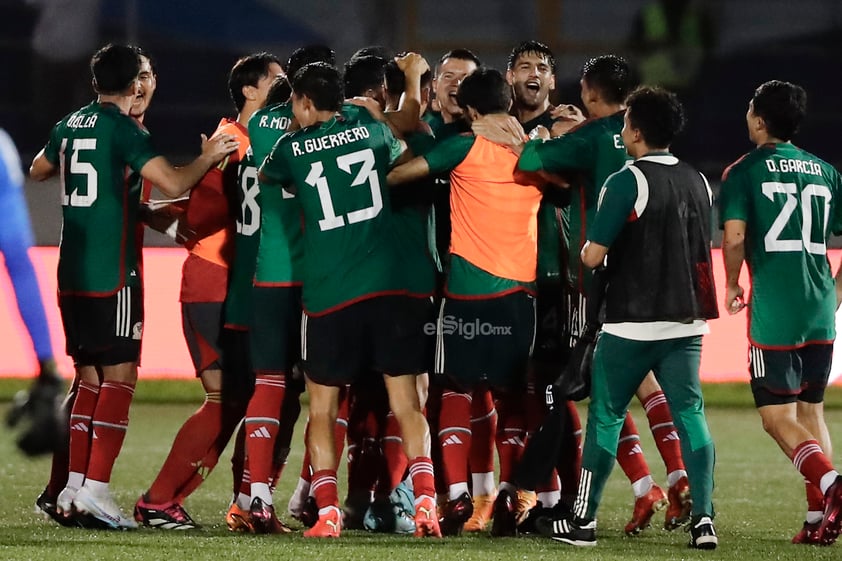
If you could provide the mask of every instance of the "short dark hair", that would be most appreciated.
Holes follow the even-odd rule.
[[[266,99],[264,103],[264,107],[287,101],[291,94],[291,87],[287,78],[285,75],[281,75],[274,78],[267,93]]]
[[[612,54],[593,57],[585,63],[582,70],[581,77],[590,88],[597,90],[607,103],[622,103],[631,91],[637,84],[637,79],[629,63],[622,57]]]
[[[394,95],[402,94],[406,88],[405,76],[395,60],[389,60],[385,67],[385,82],[388,93]],[[420,83],[422,88],[430,84],[432,77],[432,73],[428,69],[421,77]],[[408,53],[402,52],[396,55],[397,58],[402,57]]]
[[[291,54],[284,68],[285,72],[290,79],[305,65],[316,62],[324,62],[332,66],[336,65],[336,58],[334,50],[329,47],[324,45],[317,44],[298,48]]]
[[[323,62],[316,62],[304,66],[296,72],[292,80],[292,89],[294,94],[300,96],[307,96],[313,103],[317,110],[322,111],[332,110],[337,111],[341,108],[344,98],[343,93],[342,80],[339,72],[335,67]]]
[[[134,49],[138,56],[146,58],[148,61],[153,75],[157,75],[156,61],[147,50],[139,46],[135,45],[131,47]]]
[[[796,134],[800,125],[806,114],[807,96],[806,91],[799,85],[784,81],[772,80],[762,84],[755,90],[752,100],[754,114],[763,119],[769,134],[773,137],[781,140],[788,141]]]
[[[359,49],[350,57],[349,62],[359,58],[370,56],[374,56],[388,60],[393,57],[392,51],[390,51],[387,47],[380,45],[369,45]]]
[[[513,49],[509,55],[507,63],[507,67],[509,70],[513,69],[519,57],[524,54],[533,53],[546,58],[550,65],[552,74],[556,73],[556,61],[552,51],[546,44],[536,41],[531,40],[522,42]]]
[[[280,64],[279,59],[270,53],[265,52],[261,52],[244,56],[236,61],[229,74],[228,86],[230,95],[237,111],[241,111],[245,103],[245,97],[242,91],[243,87],[248,86],[257,86],[259,80],[268,76],[270,64],[275,63]]]
[[[125,92],[137,78],[140,67],[140,60],[137,52],[134,47],[123,45],[116,45],[109,43],[95,52],[90,61],[90,68],[97,93],[107,95],[113,95]]]
[[[654,148],[665,148],[671,145],[675,137],[683,130],[685,123],[685,118],[683,105],[675,94],[660,87],[642,86],[633,91],[626,100],[628,120],[632,127],[640,131],[646,144]]]
[[[447,60],[452,58],[462,60],[466,60],[474,62],[478,68],[482,63],[478,57],[470,50],[462,48],[457,48],[444,53],[439,60],[437,66],[436,74],[438,74],[438,68]]]
[[[459,86],[457,93],[457,103],[465,111],[469,105],[482,115],[505,112],[509,110],[512,93],[511,89],[501,72],[495,69],[481,67],[466,77]]]
[[[353,56],[344,66],[344,92],[346,97],[363,96],[368,89],[375,89],[384,85],[386,59],[378,56],[370,55],[366,55],[355,58]]]

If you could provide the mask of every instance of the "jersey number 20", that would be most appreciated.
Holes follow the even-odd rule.
[[[771,182],[765,182],[761,184],[763,195],[773,202],[776,194],[785,194],[784,205],[764,237],[765,252],[801,252],[803,247],[809,253],[817,255],[826,255],[826,243],[824,237],[819,241],[812,241],[811,236],[813,225],[813,212],[812,197],[820,199],[821,215],[818,219],[823,220],[821,232],[826,232],[830,211],[830,206],[832,195],[828,187],[824,185],[814,184],[807,184],[800,194],[800,201],[796,198],[797,190],[797,184],[793,183]],[[800,208],[801,215],[801,239],[784,239],[780,237],[793,215]]]

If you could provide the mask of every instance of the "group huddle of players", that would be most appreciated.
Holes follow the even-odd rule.
[[[142,122],[158,80],[151,57],[139,48],[108,45],[91,62],[99,100],[61,120],[31,168],[36,180],[63,171],[64,226],[59,269],[60,308],[77,374],[69,399],[69,452],[55,454],[50,482],[36,504],[61,524],[117,528],[188,529],[198,527],[183,504],[214,467],[227,443],[235,435],[232,500],[225,520],[232,531],[279,534],[293,531],[277,517],[273,494],[286,464],[305,387],[309,395],[306,454],[287,512],[306,526],[305,537],[339,537],[342,527],[437,536],[489,530],[495,537],[548,531],[546,520],[574,505],[580,472],[581,423],[574,402],[563,400],[553,465],[536,480],[520,462],[531,436],[546,419],[545,388],[557,378],[587,326],[587,297],[593,278],[578,257],[604,181],[630,159],[621,140],[625,97],[636,88],[633,70],[623,58],[609,54],[587,60],[580,77],[583,112],[574,105],[553,105],[555,58],[545,45],[530,40],[512,49],[505,73],[485,67],[473,52],[460,48],[443,54],[432,69],[419,53],[396,55],[376,46],[359,50],[340,70],[329,47],[298,48],[285,62],[266,52],[245,56],[232,67],[228,85],[238,116],[223,119],[195,161],[175,169],[154,150]],[[139,247],[144,223],[169,234],[189,250],[183,269],[181,296],[185,338],[207,399],[182,426],[156,479],[126,517],[110,496],[108,481],[127,426],[142,331],[142,270]],[[678,437],[665,396],[651,374],[637,391],[666,469],[665,489],[655,483],[644,457],[634,420],[627,413],[616,455],[636,499],[625,532],[632,536],[649,527],[654,514],[665,509],[664,528],[674,530],[690,521],[692,499]],[[480,135],[479,123],[512,114],[529,135],[565,140],[521,155]],[[347,440],[348,493],[341,509],[336,473]],[[169,197],[188,196],[174,201],[149,201],[152,185]],[[495,449],[500,477],[495,481]]]

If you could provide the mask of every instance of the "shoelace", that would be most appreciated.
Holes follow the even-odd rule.
[[[190,523],[192,522],[183,510],[176,504],[172,504],[163,511],[175,520],[180,523]]]

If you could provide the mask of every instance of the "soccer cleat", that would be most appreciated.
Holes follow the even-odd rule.
[[[255,497],[252,501],[250,508],[250,521],[254,533],[259,534],[284,534],[291,533],[292,529],[287,526],[279,520],[275,514],[274,507],[265,503],[262,499]]]
[[[689,522],[692,505],[692,501],[688,481],[686,477],[681,477],[677,482],[668,489],[668,505],[666,510],[664,530],[673,531]]]
[[[67,527],[75,527],[78,525],[72,517],[67,517],[58,511],[56,498],[49,496],[46,487],[43,492],[38,496],[35,503],[36,507],[36,512],[43,513],[45,519],[50,518],[61,525]]]
[[[713,522],[710,516],[706,515],[699,515],[692,518],[688,529],[691,535],[689,543],[689,547],[699,549],[711,550],[716,548],[718,544],[718,538],[716,534]]]
[[[317,504],[314,496],[308,496],[303,504],[299,515],[297,518],[305,527],[312,528],[317,522],[319,517]]]
[[[499,492],[493,506],[493,520],[490,535],[496,537],[513,536],[517,536],[517,524],[516,499],[507,489]]]
[[[653,515],[667,506],[668,502],[667,497],[662,488],[653,484],[649,492],[635,500],[634,508],[632,518],[626,525],[624,530],[627,535],[632,536],[639,534],[641,531],[649,527]]]
[[[495,495],[479,495],[473,497],[473,514],[465,523],[463,527],[463,531],[468,532],[481,532],[485,530],[492,517],[495,499]]]
[[[225,520],[229,531],[243,533],[253,533],[254,530],[250,520],[250,512],[239,507],[236,502],[233,501],[227,512]]]
[[[156,528],[166,530],[187,530],[199,528],[198,524],[194,522],[183,506],[176,502],[172,502],[159,505],[154,505],[147,502],[145,496],[141,496],[136,503],[134,509],[134,519],[140,524],[147,527]]]
[[[443,508],[441,516],[439,520],[439,528],[442,536],[456,536],[460,535],[466,521],[470,518],[473,513],[473,506],[471,498],[468,493],[464,493],[455,499],[448,501]],[[416,512],[416,526],[418,521],[418,517]]]
[[[90,515],[106,524],[111,529],[136,529],[138,526],[133,518],[125,517],[108,492],[101,495],[94,495],[87,486],[83,486],[76,495],[73,500],[72,504],[78,512]]]
[[[442,532],[440,528],[435,500],[431,497],[427,496],[422,496],[415,508],[415,516],[414,520],[415,526],[414,537],[442,537]],[[464,493],[463,497],[468,495]]]
[[[821,545],[819,537],[819,529],[822,522],[810,523],[805,521],[800,531],[792,538],[791,543],[795,544],[812,545]]]
[[[395,527],[394,532],[400,534],[410,534],[414,533],[416,528],[414,519],[416,512],[414,501],[414,492],[402,481],[392,492],[389,497],[395,517]]]
[[[522,489],[518,489],[516,494],[515,513],[517,525],[520,525],[528,516],[531,509],[537,505],[537,492]]]
[[[827,490],[824,496],[824,514],[818,532],[819,536],[819,540],[822,545],[832,545],[836,540],[842,529],[842,475],[839,475]]]
[[[550,531],[550,536],[553,540],[575,546],[584,547],[594,546],[597,544],[596,535],[596,520],[587,520],[567,515],[552,519]]]
[[[76,487],[66,486],[59,494],[56,500],[56,509],[59,514],[66,518],[70,518],[73,514],[73,502],[79,491]]]
[[[376,498],[368,508],[363,518],[363,525],[366,530],[374,532],[389,533],[395,531],[395,523],[396,519],[392,504],[387,498]]]
[[[303,536],[309,538],[335,538],[339,537],[341,532],[342,516],[340,509],[336,506],[329,506],[324,514],[319,514],[318,520],[313,527],[304,532]]]

